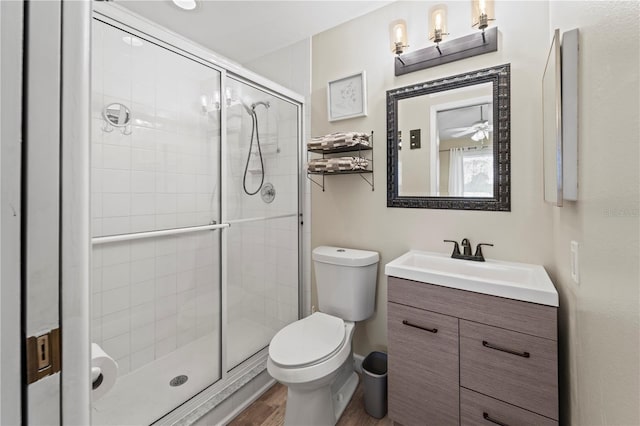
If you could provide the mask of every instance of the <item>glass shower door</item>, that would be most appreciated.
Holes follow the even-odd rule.
[[[92,90],[92,233],[93,239],[92,268],[92,342],[101,346],[118,364],[118,376],[114,387],[102,397],[93,392],[92,416],[94,425],[150,424],[221,378],[220,231],[195,228],[220,221],[220,106],[219,102],[221,74],[218,70],[94,19]]]
[[[224,204],[224,220],[232,225],[226,231],[227,325],[226,370],[232,369],[268,345],[277,330],[298,319],[298,172],[299,106],[232,77],[228,77],[225,92],[227,111],[227,143],[223,148]]]

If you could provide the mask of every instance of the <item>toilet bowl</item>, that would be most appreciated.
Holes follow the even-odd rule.
[[[314,248],[313,255],[320,311],[286,326],[275,335],[270,344],[267,365],[268,372],[275,379],[288,387],[285,417],[285,426],[321,426],[334,425],[342,414],[356,389],[359,379],[354,370],[352,339],[356,321],[367,319],[373,314],[379,254],[375,252],[326,246]]]
[[[267,363],[268,372],[275,379],[288,387],[285,421],[285,425],[299,425],[318,426],[334,425],[346,407],[358,384],[358,377],[354,370],[351,344],[355,323],[322,313],[318,312],[306,318],[295,322],[280,330],[272,340],[269,349],[269,357]]]

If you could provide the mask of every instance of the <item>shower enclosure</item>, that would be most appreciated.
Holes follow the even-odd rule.
[[[181,39],[179,48],[163,39],[163,30],[150,35],[149,25],[108,6],[102,7],[94,14],[92,56],[92,281],[92,308],[91,339],[119,364],[116,385],[101,398],[94,392],[92,415],[94,425],[151,424],[197,395],[213,394],[231,378],[255,366],[255,360],[266,358],[266,346],[277,331],[299,317],[299,225],[300,148],[302,105],[300,98]]]

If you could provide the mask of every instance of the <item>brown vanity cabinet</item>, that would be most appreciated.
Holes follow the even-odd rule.
[[[401,424],[411,425],[415,418],[430,418],[433,424],[444,425],[458,424],[459,387],[458,382],[459,369],[458,356],[458,320],[452,317],[397,304],[390,302],[388,312],[389,323],[388,334],[388,403],[391,411],[395,413],[393,419]]]
[[[389,419],[404,426],[423,425],[558,425],[557,344],[557,308],[392,277],[388,277],[388,383]]]

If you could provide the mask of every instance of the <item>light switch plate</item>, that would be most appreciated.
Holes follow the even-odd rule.
[[[421,147],[421,129],[412,129],[414,130],[410,130],[410,149],[420,149]]]
[[[579,284],[579,244],[575,241],[571,241],[570,246],[570,257],[571,277],[576,284]]]

